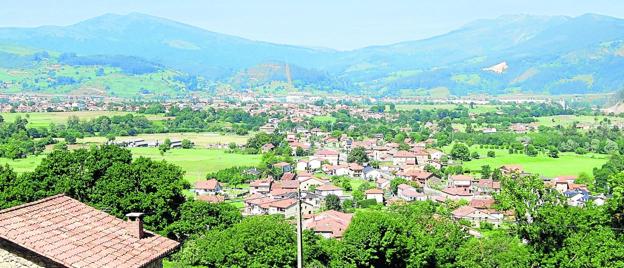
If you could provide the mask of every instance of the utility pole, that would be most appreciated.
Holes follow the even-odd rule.
[[[303,268],[303,252],[302,223],[301,202],[301,191],[302,190],[298,189],[297,202],[297,268]]]

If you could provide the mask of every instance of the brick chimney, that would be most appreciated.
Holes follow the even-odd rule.
[[[144,237],[144,233],[142,221],[141,217],[143,216],[143,213],[134,212],[132,213],[125,214],[128,220],[127,223],[127,230],[130,235],[135,238],[140,239]]]

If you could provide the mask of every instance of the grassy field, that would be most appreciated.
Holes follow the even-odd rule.
[[[541,125],[552,127],[559,125],[565,126],[569,126],[576,122],[584,123],[597,124],[605,118],[609,118],[612,123],[620,122],[624,122],[624,118],[604,116],[587,116],[565,115],[558,115],[560,116],[555,116],[537,117],[538,123]]]
[[[18,159],[14,160],[6,158],[0,158],[0,165],[7,165],[11,166],[14,170],[15,172],[20,173],[33,171],[39,164],[41,161],[45,156],[44,155],[40,155],[38,156],[30,156],[26,158],[22,159]]]
[[[585,171],[588,175],[593,176],[592,171],[594,167],[598,167],[607,162],[609,155],[595,154],[578,155],[574,153],[560,153],[558,158],[551,158],[543,154],[533,157],[528,156],[524,154],[509,154],[507,150],[498,149],[494,149],[497,157],[491,158],[486,157],[487,151],[492,149],[480,149],[474,145],[470,150],[471,152],[476,151],[480,153],[481,159],[464,162],[464,167],[473,170],[480,170],[482,165],[489,165],[494,168],[509,164],[517,164],[522,166],[526,172],[537,173],[544,176],[551,177],[566,175],[572,175],[576,176]],[[450,146],[443,149],[446,152],[450,152]]]
[[[259,164],[261,155],[255,155],[229,154],[222,150],[200,149],[177,149],[168,151],[164,156],[161,156],[157,148],[131,148],[134,158],[142,156],[158,160],[165,160],[179,166],[186,172],[184,176],[191,183],[197,180],[204,179],[207,173],[235,166],[254,166]],[[44,154],[37,156],[29,156],[29,158],[13,160],[5,158],[0,158],[0,165],[8,164],[18,173],[33,171],[45,156]]]
[[[259,164],[261,155],[229,154],[222,150],[198,149],[182,149],[170,150],[162,157],[157,148],[131,148],[134,157],[138,157],[142,156],[151,158],[155,160],[165,160],[181,167],[186,173],[184,177],[191,183],[198,180],[204,179],[207,173],[208,173],[235,166],[254,166]]]
[[[66,124],[68,119],[72,116],[76,116],[82,120],[87,120],[96,118],[100,116],[111,116],[128,114],[128,112],[106,111],[76,111],[74,112],[53,112],[31,113],[0,113],[4,120],[10,122],[14,121],[19,116],[28,120],[29,124],[28,125],[32,127],[48,127],[50,123],[59,124]],[[156,121],[165,119],[162,115],[145,115],[149,120]]]
[[[162,141],[167,138],[180,140],[184,139],[188,139],[195,143],[196,146],[201,147],[205,147],[211,144],[228,144],[233,142],[240,145],[245,144],[252,135],[246,135],[242,136],[233,134],[224,134],[208,132],[201,132],[199,133],[168,133],[146,134],[142,134],[135,136],[124,136],[116,137],[116,141],[124,141],[122,140],[141,138],[147,140],[157,140]],[[93,143],[100,144],[106,142],[106,137],[87,137],[83,139],[78,139],[78,143]]]

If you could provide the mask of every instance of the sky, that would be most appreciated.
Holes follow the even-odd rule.
[[[517,14],[578,16],[587,13],[593,13],[624,18],[624,1],[616,0],[435,0],[431,1],[413,0],[227,0],[220,1],[204,0],[58,0],[51,1],[31,0],[0,0],[0,27],[31,27],[45,25],[68,25],[107,13],[125,14],[136,12],[162,17],[197,26],[211,31],[276,43],[347,50],[374,45],[381,45],[427,38],[454,30],[476,19],[494,18],[504,15]]]

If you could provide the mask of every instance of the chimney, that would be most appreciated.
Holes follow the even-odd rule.
[[[135,238],[140,239],[144,237],[144,233],[142,221],[141,217],[143,216],[143,213],[134,212],[132,213],[125,214],[128,220],[127,225],[127,230],[130,235]]]

